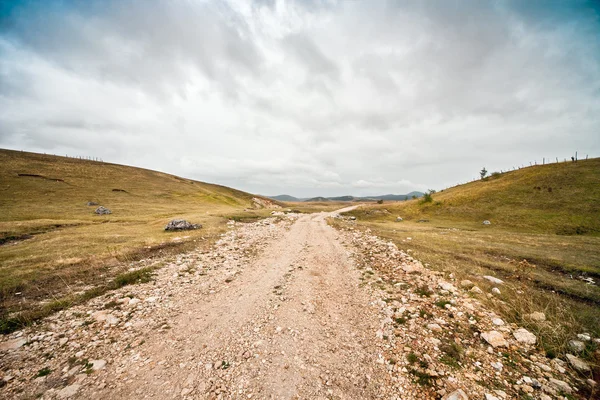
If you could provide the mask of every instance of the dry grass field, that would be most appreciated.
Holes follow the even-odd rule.
[[[97,288],[114,286],[114,278],[127,271],[128,262],[193,247],[207,246],[223,232],[229,219],[251,220],[269,215],[271,210],[258,207],[252,201],[253,195],[221,186],[194,181],[154,171],[113,164],[30,153],[0,150],[0,280],[0,313],[3,321],[11,320],[14,326],[15,316],[24,321],[63,307],[74,301],[73,294],[88,290],[88,296],[98,292]],[[203,229],[181,232],[164,232],[164,226],[173,218],[183,218],[203,225]],[[98,206],[87,206],[88,201],[110,208],[113,214],[100,216],[93,213]]]

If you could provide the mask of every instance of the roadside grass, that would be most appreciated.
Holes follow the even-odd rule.
[[[232,217],[242,220],[254,220],[268,216],[271,210],[258,208],[252,201],[253,195],[222,186],[195,181],[140,168],[31,153],[0,150],[0,249],[0,315],[1,325],[16,318],[27,321],[63,308],[95,293],[93,288],[87,295],[74,295],[84,288],[98,287],[100,292],[118,286],[114,279],[137,279],[124,275],[132,262],[197,248],[208,248],[227,228],[227,221]],[[181,232],[164,232],[164,226],[173,218],[181,218],[204,225],[201,229]],[[98,206],[87,206],[88,201],[110,208],[113,214],[98,216],[93,212]]]
[[[84,302],[93,298],[100,296],[109,291],[121,288],[128,285],[150,282],[153,276],[152,272],[160,266],[145,267],[140,269],[119,274],[111,281],[108,284],[94,287],[81,293],[72,293],[42,304],[41,307],[29,308],[13,315],[0,318],[0,333],[5,334],[29,325],[34,322],[53,313]]]
[[[431,203],[419,199],[400,202],[386,202],[380,205],[364,205],[344,215],[357,217],[351,224],[359,229],[370,229],[374,234],[391,240],[400,248],[432,269],[454,274],[457,280],[470,279],[488,294],[493,286],[481,276],[492,275],[505,281],[499,297],[481,296],[482,300],[509,322],[515,322],[534,332],[539,337],[539,345],[550,355],[563,354],[567,348],[567,342],[580,333],[587,332],[600,337],[600,212],[600,158],[576,162],[537,166],[495,175],[487,179],[458,186],[433,194]],[[526,315],[536,311],[545,312],[546,322],[530,321]],[[344,222],[332,221],[334,225],[343,226]],[[492,225],[483,225],[484,220],[490,220]]]
[[[373,205],[363,210],[373,219],[393,221],[398,215],[406,221],[416,221],[424,219],[460,222],[463,228],[479,229],[484,220],[491,220],[491,229],[532,233],[558,234],[562,236],[591,235],[600,235],[600,157],[573,163],[567,163],[540,165],[507,172],[492,177],[445,189],[431,195],[432,202],[425,202],[421,199],[396,202],[385,202],[380,205]]]
[[[600,337],[600,287],[588,284],[579,278],[594,276],[598,283],[600,252],[600,238],[593,236],[565,236],[511,232],[481,228],[462,229],[460,222],[436,220],[426,224],[413,222],[373,222],[361,220],[361,210],[349,213],[357,216],[358,229],[370,229],[375,235],[392,240],[397,246],[432,269],[454,274],[457,280],[470,279],[489,294],[493,285],[482,279],[482,275],[492,275],[504,280],[505,284],[500,286],[502,303],[493,298],[482,297],[483,301],[502,315],[507,321],[519,323],[540,336],[540,346],[550,353],[563,353],[569,340],[579,333],[588,332]],[[537,311],[545,312],[548,323],[539,323],[526,319],[525,315]]]

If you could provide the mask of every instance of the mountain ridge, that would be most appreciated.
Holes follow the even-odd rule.
[[[417,191],[413,191],[406,194],[390,194],[371,196],[355,196],[351,195],[339,196],[333,196],[327,197],[323,196],[309,197],[301,197],[301,198],[285,194],[270,196],[263,196],[278,201],[299,202],[312,202],[335,201],[345,201],[349,202],[356,201],[377,201],[381,200],[394,201],[402,201],[411,199],[413,196],[422,197],[425,193]]]

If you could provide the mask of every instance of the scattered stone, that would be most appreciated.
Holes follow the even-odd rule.
[[[403,219],[402,217],[397,217],[396,220],[396,222],[400,222],[404,220]]]
[[[584,373],[588,373],[592,370],[591,369],[588,363],[581,359],[575,356],[570,354],[566,354],[566,357],[569,364],[575,369],[580,372]]]
[[[0,351],[13,350],[19,348],[28,342],[27,341],[27,340],[23,338],[19,338],[15,339],[0,343]]]
[[[92,370],[97,371],[105,368],[105,367],[107,363],[105,360],[91,360],[90,362],[92,365]]]
[[[473,287],[474,285],[474,283],[472,281],[468,280],[463,280],[460,282],[460,286],[463,288],[469,289]]]
[[[501,292],[497,287],[493,287],[495,288],[492,288],[491,293],[495,295],[500,295],[501,293]]]
[[[483,292],[479,287],[475,286],[473,286],[470,290],[470,292],[478,294],[482,294]]]
[[[102,206],[99,206],[95,211],[95,213],[99,215],[103,215],[112,214],[111,210]]]
[[[197,229],[202,228],[202,225],[198,224],[192,224],[185,220],[181,219],[173,219],[175,220],[171,220],[165,227],[164,230],[167,231],[193,230]]]
[[[513,335],[518,342],[525,344],[531,345],[535,345],[537,341],[537,337],[535,335],[523,328],[521,328],[512,333],[514,334]]]
[[[576,353],[582,353],[585,349],[586,346],[585,345],[582,341],[574,340],[570,340],[568,343],[568,348],[572,351]]]
[[[491,394],[487,393],[485,395],[485,400],[500,400],[499,398]]]
[[[582,341],[586,342],[591,340],[591,336],[587,334],[578,334],[577,337],[579,339]]]
[[[432,331],[437,332],[441,332],[442,330],[441,326],[439,324],[435,323],[431,323],[427,325],[427,328],[431,330]]]
[[[491,225],[491,222],[488,220],[484,220],[483,223],[485,225]]]
[[[87,202],[87,206],[95,206],[99,205],[98,203],[90,201],[91,202]]]
[[[451,284],[447,282],[441,281],[438,284],[440,288],[447,291],[452,292],[456,291],[456,288]]]
[[[469,399],[466,393],[461,389],[457,389],[457,390],[443,397],[442,400],[467,400]]]
[[[506,347],[508,344],[502,333],[501,333],[497,331],[489,331],[481,334],[481,337],[488,343],[493,347]]]
[[[501,326],[505,325],[504,321],[502,319],[498,318],[493,318],[492,321],[493,324],[497,326]]]
[[[492,276],[486,275],[487,276],[483,276],[483,278],[494,284],[500,285],[504,283],[505,282],[497,278]]]
[[[411,264],[404,264],[406,265],[402,265],[402,269],[404,272],[408,274],[417,273],[419,272],[419,269],[415,266]]]
[[[572,393],[572,389],[569,384],[561,380],[556,379],[554,378],[550,378],[549,381],[551,386],[558,390],[568,394]]]
[[[73,397],[78,391],[81,385],[77,384],[73,384],[68,386],[67,386],[57,392],[58,397],[62,399],[67,399]]]

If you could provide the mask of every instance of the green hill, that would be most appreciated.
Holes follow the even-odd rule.
[[[530,167],[491,176],[486,179],[450,188],[432,195],[431,202],[426,202],[422,199],[393,204],[385,204],[377,208],[387,210],[391,214],[372,213],[369,219],[394,219],[398,216],[408,219],[453,220],[479,225],[485,220],[491,221],[493,227],[511,230],[524,230],[535,232],[566,234],[600,234],[600,158],[587,160]]]
[[[505,319],[525,326],[537,335],[541,346],[551,354],[564,353],[568,342],[581,332],[592,332],[600,336],[600,204],[600,158],[582,161],[530,167],[492,176],[486,179],[450,188],[423,198],[403,202],[363,205],[347,214],[355,216],[357,221],[335,220],[331,224],[349,228],[369,229],[374,233],[395,242],[398,247],[432,268],[459,282],[464,279],[471,280],[488,294],[482,298]],[[493,275],[505,281],[498,296],[490,294],[492,285],[481,278],[485,275]],[[524,317],[531,312],[544,312],[548,321],[537,323]],[[484,219],[490,221],[490,225],[483,224]]]
[[[61,295],[68,291],[103,283],[123,270],[124,262],[142,258],[174,248],[197,246],[207,243],[225,230],[227,220],[232,217],[237,219],[256,218],[270,211],[260,209],[274,203],[268,200],[252,201],[256,196],[226,187],[186,179],[164,173],[121,165],[16,151],[0,150],[0,277],[0,312],[13,310],[16,305],[27,308],[27,303]],[[201,230],[182,232],[164,232],[164,226],[173,218],[182,218],[204,225]],[[94,213],[99,204],[109,209],[113,214],[100,216]]]

